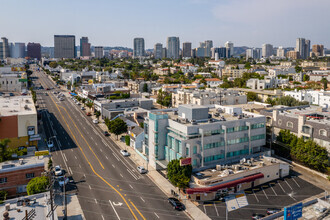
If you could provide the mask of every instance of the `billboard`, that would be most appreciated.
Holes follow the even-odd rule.
[[[296,204],[290,207],[285,207],[284,210],[284,220],[295,220],[302,217],[302,212],[303,204],[301,203],[297,203],[299,204]]]
[[[191,158],[182,158],[184,159],[180,159],[180,166],[184,166],[192,164],[191,163]]]
[[[35,156],[42,156],[49,155],[49,151],[48,150],[45,150],[41,151],[37,151],[35,152]]]
[[[26,71],[25,67],[11,67],[11,71],[15,72],[18,71]]]

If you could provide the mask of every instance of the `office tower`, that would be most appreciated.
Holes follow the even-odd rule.
[[[162,58],[166,58],[167,56],[167,49],[166,48],[162,48]]]
[[[211,48],[211,58],[214,59],[215,59],[217,53],[218,58],[225,58],[226,56],[226,48],[224,47],[214,47],[216,48]]]
[[[163,45],[160,43],[158,43],[154,45],[154,58],[157,59],[162,59],[162,55]]]
[[[318,57],[320,56],[324,56],[324,45],[313,45],[312,48],[312,53],[315,54],[313,55]]]
[[[103,51],[103,47],[101,46],[95,46],[94,48],[95,58],[103,58],[104,56]]]
[[[211,40],[206,40],[205,43],[205,55],[203,56],[207,57],[211,57],[211,49],[213,46],[213,41]]]
[[[74,35],[54,35],[54,57],[57,58],[75,58],[76,56],[75,37]]]
[[[134,38],[134,43],[133,58],[136,58],[145,56],[145,45],[144,38]]]
[[[90,50],[91,45],[88,41],[88,37],[82,37],[80,40],[80,56],[82,57],[87,56],[91,56],[91,48]]]
[[[182,57],[191,57],[192,55],[192,50],[191,52],[192,48],[192,43],[190,42],[184,42],[183,44],[182,53]]]
[[[179,57],[180,46],[179,37],[168,37],[167,40],[167,58],[178,59]]]
[[[8,42],[8,39],[4,37],[0,38],[2,39],[2,50],[0,55],[0,59],[4,59],[8,57],[10,57],[10,50]]]
[[[262,57],[267,58],[273,55],[273,45],[269,44],[263,44],[262,47]]]
[[[234,54],[234,45],[231,41],[227,41],[225,44],[226,52],[226,57],[229,58],[233,56]]]
[[[41,45],[38,43],[28,43],[27,48],[27,55],[29,58],[41,60]]]
[[[11,57],[14,58],[24,58],[25,56],[25,43],[16,43],[11,45]]]
[[[277,50],[277,54],[276,52],[277,57],[285,57],[285,51],[281,45]]]
[[[305,40],[305,38],[297,38],[296,41],[296,46],[295,51],[299,52],[301,60],[302,59],[307,59],[309,57],[310,49],[310,40]]]
[[[246,52],[246,60],[250,59],[248,58],[256,59],[260,59],[261,57],[261,52],[260,48],[249,48],[251,49],[247,49]]]

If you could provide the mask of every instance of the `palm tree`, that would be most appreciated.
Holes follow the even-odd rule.
[[[4,139],[0,141],[0,150],[1,148],[0,156],[0,160],[2,163],[5,159],[5,154],[7,150],[7,146],[10,141],[9,139]]]

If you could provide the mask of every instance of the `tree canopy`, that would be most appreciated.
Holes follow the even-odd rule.
[[[157,103],[163,106],[169,107],[171,105],[172,99],[171,93],[166,92],[161,89],[158,92],[157,99]]]
[[[189,186],[189,184],[192,172],[192,165],[180,166],[180,161],[177,159],[169,162],[167,166],[167,174],[168,178],[173,185],[180,188],[185,188]]]
[[[127,132],[127,125],[122,119],[118,118],[116,118],[116,119],[109,122],[109,127],[108,127],[110,132],[116,135],[118,139],[118,135],[122,134],[126,132]]]
[[[48,177],[44,176],[40,177],[36,177],[30,180],[26,187],[28,195],[31,195],[47,191],[47,188],[49,184],[49,180]]]

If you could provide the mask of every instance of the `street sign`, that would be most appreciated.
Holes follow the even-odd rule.
[[[290,207],[285,207],[284,210],[284,220],[295,220],[302,217],[302,212],[303,204],[301,203],[297,203],[299,204],[296,204]]]
[[[40,156],[49,155],[49,151],[47,150],[43,150],[45,151],[37,151],[35,152],[35,156]]]
[[[184,159],[180,159],[180,166],[184,166],[192,164],[191,163],[191,158],[182,158]]]

